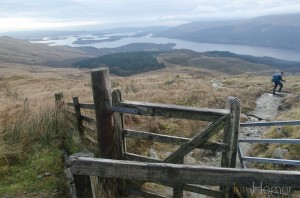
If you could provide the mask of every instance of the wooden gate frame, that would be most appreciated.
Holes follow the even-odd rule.
[[[83,140],[85,137],[84,130],[94,131],[82,125],[82,121],[96,123],[97,146],[96,157],[100,158],[128,160],[147,162],[172,163],[183,163],[184,156],[196,148],[212,150],[222,152],[221,167],[235,168],[237,151],[237,142],[238,138],[241,103],[239,99],[234,97],[229,97],[226,105],[227,109],[218,109],[198,108],[182,106],[140,102],[124,101],[122,99],[120,91],[116,90],[111,94],[111,88],[108,68],[99,68],[91,71],[91,76],[94,104],[80,104],[77,97],[73,97],[73,103],[65,103],[75,108],[75,115],[80,136]],[[162,116],[172,118],[186,119],[207,121],[211,122],[209,125],[191,139],[138,131],[124,129],[123,118],[123,113],[134,114],[148,116]],[[151,140],[159,142],[181,145],[178,149],[173,152],[163,160],[155,159],[126,152],[125,138],[138,138],[146,140]],[[232,197],[233,191],[233,185],[220,187],[221,191],[216,191],[187,184],[180,184],[162,183],[164,185],[173,187],[173,197],[178,198],[182,198],[183,194],[183,190],[204,194],[215,197]],[[223,139],[223,143],[215,142],[208,142],[209,138],[221,130],[224,126]],[[91,109],[95,110],[96,119],[94,119],[81,115],[80,108]],[[123,191],[128,190],[123,179],[119,185]],[[55,95],[57,106],[60,106],[63,95],[60,93],[61,99]],[[162,197],[150,193],[142,192],[145,197]],[[139,186],[145,182],[138,182]],[[134,192],[130,190],[126,192]]]
[[[194,120],[213,121],[208,126],[193,138],[187,141],[162,161],[165,163],[178,163],[182,162],[184,156],[194,149],[198,147],[204,146],[208,139],[218,132],[224,127],[223,146],[227,146],[226,150],[222,152],[221,166],[234,168],[236,163],[237,143],[239,129],[240,107],[240,99],[233,97],[229,97],[227,101],[227,110],[223,109],[213,109],[186,107],[174,105],[169,105],[150,103],[123,101],[120,91],[114,91],[111,97],[111,87],[109,77],[109,72],[108,68],[99,68],[91,71],[91,75],[93,94],[96,116],[96,128],[98,147],[97,157],[113,159],[124,159],[148,161],[143,157],[131,155],[126,152],[126,146],[124,142],[124,137],[128,130],[124,130],[123,117],[123,112],[140,115],[153,116],[165,116],[171,118],[193,119]],[[221,187],[224,197],[231,197],[233,190],[233,186]],[[181,183],[174,188],[174,197],[182,197],[183,188]]]
[[[78,186],[86,185],[78,195],[81,197],[91,197],[91,185],[85,184],[82,181],[90,181],[89,176],[99,176],[102,180],[107,177],[122,178],[119,183],[122,191],[147,197],[165,197],[157,194],[137,189],[130,189],[123,183],[124,179],[136,179],[148,181],[157,182],[166,186],[173,187],[173,193],[174,197],[182,197],[183,190],[204,194],[214,197],[232,197],[232,184],[237,184],[240,186],[252,186],[253,182],[285,187],[289,186],[299,190],[299,172],[287,171],[270,171],[207,167],[182,165],[167,163],[161,163],[164,161],[143,156],[127,153],[123,138],[136,138],[172,144],[183,145],[165,159],[179,163],[183,160],[182,156],[198,144],[197,148],[213,150],[222,152],[222,167],[235,167],[237,139],[239,126],[243,127],[253,125],[284,125],[300,123],[300,121],[288,121],[264,123],[245,123],[239,124],[240,108],[240,102],[237,98],[229,97],[227,101],[227,110],[197,109],[197,108],[149,103],[122,101],[120,92],[116,91],[111,94],[108,69],[100,69],[92,71],[92,77],[94,74],[93,95],[95,100],[95,104],[86,104],[80,103],[77,97],[73,97],[73,103],[64,103],[66,104],[75,108],[75,112],[70,112],[76,117],[78,130],[81,138],[98,147],[98,156],[102,156],[109,159],[98,158],[98,159],[82,157],[81,154],[77,156],[70,156],[70,169],[73,175],[78,178],[74,183]],[[218,122],[225,126],[224,130],[223,143],[215,142],[207,142],[210,133],[199,133],[192,139],[124,129],[123,122],[123,113],[127,113],[154,116],[161,116]],[[82,125],[82,120],[85,123],[97,123],[95,119],[80,114],[80,108],[96,110],[96,99],[98,103],[98,109],[104,109],[98,118],[102,116],[108,121],[108,126],[97,127],[97,135],[98,143],[100,138],[106,135],[114,141],[107,142],[106,139],[102,139],[108,147],[101,146],[92,140],[90,134],[96,132],[88,126]],[[214,191],[210,189],[201,188],[190,184],[215,185],[224,185],[221,191]],[[64,104],[62,93],[57,93],[55,97],[58,110]],[[217,130],[218,124],[212,123],[206,128],[213,132]],[[128,159],[133,161],[115,160],[113,159]],[[272,140],[260,140],[264,142],[269,142]],[[291,142],[291,140],[284,140],[284,142]],[[108,131],[111,127],[114,131]],[[160,162],[158,164],[148,162]],[[100,85],[96,81],[101,81]],[[201,135],[205,139],[200,139]],[[145,161],[143,162],[133,162],[135,161]],[[179,177],[173,177],[174,174]]]

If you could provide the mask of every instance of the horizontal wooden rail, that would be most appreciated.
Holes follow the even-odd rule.
[[[156,141],[156,142],[172,144],[178,145],[182,145],[190,141],[192,139],[188,138],[185,138],[181,137],[164,135],[160,134],[152,133],[148,132],[138,131],[126,129],[127,130],[123,130],[124,137],[130,138],[134,138],[152,141]],[[201,149],[212,150],[214,151],[225,152],[228,150],[228,145],[224,143],[212,142],[208,142],[197,148]]]
[[[235,185],[253,187],[253,185],[272,186],[281,186],[300,187],[300,171],[256,170],[227,168],[207,167],[174,164],[162,163],[148,163],[106,159],[78,157],[69,157],[69,166],[72,174],[79,175],[84,175],[119,178],[134,179],[152,182],[187,183],[191,184],[214,185],[227,185],[231,186]]]
[[[300,120],[295,120],[293,121],[282,121],[266,122],[258,122],[244,123],[240,123],[240,127],[245,127],[262,126],[277,126],[294,125],[300,125]]]
[[[156,191],[155,193],[144,189],[138,189],[128,188],[124,188],[126,189],[121,189],[122,192],[129,193],[131,194],[140,196],[146,198],[167,198],[167,196],[163,195],[158,195]]]
[[[81,119],[84,121],[88,122],[89,123],[95,123],[95,119],[93,118],[89,118],[91,117],[81,115]],[[66,111],[72,115],[72,116],[76,117],[76,113],[68,110]]]
[[[127,152],[124,153],[124,158],[127,160],[135,161],[150,162],[155,163],[159,163],[163,162],[162,160],[148,157],[144,156],[131,153]]]
[[[81,116],[82,120],[87,122],[90,123],[95,123],[95,119],[93,118],[92,118],[85,116]]]
[[[222,198],[222,191],[214,190],[213,190],[209,188],[200,186],[185,184],[183,184],[183,188],[184,190],[200,194],[205,195],[212,197],[218,198]]]
[[[74,107],[74,103],[66,102],[67,106],[70,106]]]
[[[88,127],[83,125],[82,128],[87,131],[91,133],[95,133],[95,130],[92,129]]]
[[[80,108],[85,109],[89,109],[94,110],[95,109],[95,105],[92,103],[80,103],[79,106],[80,104]],[[74,103],[69,102],[65,103],[69,106],[70,106],[74,107]]]
[[[287,144],[300,144],[300,139],[238,139],[239,143],[244,143],[242,142],[251,143],[270,143]]]
[[[229,115],[229,110],[225,109],[219,109],[199,108],[173,105],[154,103],[139,102],[129,101],[124,101],[120,103],[119,102],[118,106],[128,108],[136,109],[139,115],[154,116],[162,116],[172,118],[189,119],[193,120],[214,121],[218,120],[221,117],[225,115]]]
[[[243,161],[247,161],[258,162],[266,163],[281,164],[291,165],[296,166],[300,166],[300,161],[298,160],[290,160],[280,159],[266,158],[250,157],[242,157]]]
[[[91,103],[80,103],[80,108],[87,109],[95,110],[95,105]]]
[[[132,114],[144,115],[149,116],[163,116],[171,118],[189,119],[193,120],[214,121],[223,116],[229,114],[229,110],[225,109],[218,109],[202,108],[188,107],[184,106],[174,105],[155,103],[138,102],[132,101],[124,101],[117,105],[121,107],[136,109],[136,111],[127,111],[127,113],[133,112]],[[90,109],[94,110],[96,106],[92,103],[80,103],[80,108],[86,109]],[[74,103],[69,103],[68,101],[67,106],[74,106]]]
[[[222,198],[222,191],[216,190],[211,189],[207,187],[196,185],[187,184],[183,184],[183,190],[196,193],[198,194],[205,195],[212,197],[218,198]],[[136,194],[132,192],[133,191],[138,191],[142,189],[128,189],[128,188],[126,189],[122,189],[123,192],[128,192],[137,195],[142,195],[140,194]],[[157,184],[165,186],[172,188],[174,184],[170,183],[157,183]],[[151,195],[149,195],[147,194],[142,197],[152,197],[152,192],[150,191],[145,191]],[[165,197],[163,195],[159,195],[157,196],[161,196]],[[133,190],[131,191],[129,190]]]
[[[223,192],[219,190],[214,190],[207,187],[197,185],[187,184],[183,184],[183,190],[184,190],[196,193],[213,197],[217,198],[221,198]],[[170,187],[173,187],[173,184],[171,183],[157,183],[159,184]]]

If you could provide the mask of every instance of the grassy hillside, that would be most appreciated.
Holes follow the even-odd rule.
[[[201,53],[188,50],[175,50],[163,53],[158,56],[159,60],[166,63],[166,64],[177,65],[184,67],[191,67],[210,70],[227,74],[240,74],[249,73],[263,75],[269,75],[274,72],[280,70],[291,73],[296,74],[300,73],[300,62],[290,61],[281,60],[269,57],[258,57],[247,55],[240,55],[236,54],[226,51],[213,51]]]
[[[219,57],[198,57],[200,58],[195,58],[188,61],[187,65],[190,66],[200,68],[213,70],[223,72],[227,74],[239,74],[249,72],[262,71],[266,70],[270,70],[270,67],[263,65],[250,63],[237,58]]]
[[[200,69],[205,69],[221,73],[230,74],[254,73],[258,72],[263,73],[270,73],[276,69],[276,68],[269,66],[265,64],[255,63],[238,58],[227,56],[229,57],[223,56],[219,56],[209,53],[201,53],[195,52],[188,50],[176,50],[159,55],[159,59],[167,64],[180,65],[180,66],[197,68]]]
[[[88,54],[78,49],[64,46],[49,47],[48,45],[42,44],[33,44],[27,41],[23,40],[14,39],[9,37],[0,37],[0,62],[5,63],[15,63],[36,65],[39,64],[53,66],[64,66],[72,59],[76,59],[89,56]]]
[[[295,73],[296,72],[300,72],[300,62],[292,61],[281,60],[270,57],[258,57],[247,55],[242,55],[236,54],[226,51],[212,51],[205,53],[212,57],[216,57],[235,58],[240,59],[244,61],[256,64],[260,64],[267,65],[272,68],[281,70]],[[259,71],[259,68],[255,68],[258,69]]]

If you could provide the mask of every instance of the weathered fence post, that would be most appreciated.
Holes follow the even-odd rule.
[[[118,112],[114,112],[113,114],[114,126],[114,131],[116,139],[116,147],[117,159],[123,160],[124,158],[125,147],[124,140],[122,132],[124,127],[123,124],[123,114]],[[122,101],[121,94],[120,90],[114,90],[112,94],[112,104],[116,106]]]
[[[224,129],[223,142],[229,145],[229,149],[227,152],[223,152],[222,155],[221,166],[224,167],[235,168],[236,166],[237,144],[239,131],[240,121],[241,106],[241,102],[238,98],[230,96],[227,100],[227,107],[230,111],[230,116],[228,120],[226,122]],[[233,193],[233,183],[232,186],[222,187],[221,188],[224,192],[223,196],[224,198],[228,198],[232,197]]]
[[[176,183],[173,187],[173,198],[183,198],[183,183],[178,183],[177,185]],[[184,164],[184,157],[182,157],[182,158],[179,162],[178,160],[178,164]]]
[[[73,97],[73,101],[74,107],[76,118],[77,124],[77,128],[79,132],[79,133],[81,140],[84,136],[84,131],[82,127],[82,119],[81,114],[80,105],[78,97]]]
[[[118,112],[114,112],[113,115],[114,126],[114,130],[116,142],[116,152],[117,156],[116,157],[117,159],[124,160],[125,144],[123,134],[122,134],[124,126],[123,118],[123,114]],[[120,104],[122,100],[122,96],[120,90],[114,90],[112,94],[112,102],[113,106],[118,106],[119,102]],[[119,179],[117,180],[118,184],[118,188],[121,193],[125,195],[124,190],[126,187],[126,180],[124,179]]]
[[[63,96],[63,92],[58,92],[60,93],[55,93],[55,106],[57,109],[61,108],[64,102]]]
[[[93,191],[92,187],[91,180],[90,176],[86,175],[79,175],[73,174],[73,180],[75,187],[76,193],[76,197],[79,198],[93,198],[95,193]],[[70,160],[71,158],[84,157],[92,158],[94,157],[93,153],[77,153],[70,156]]]
[[[97,145],[97,153],[96,157],[101,158],[105,158],[114,159],[117,157],[116,150],[115,137],[113,123],[113,116],[108,107],[112,106],[111,90],[111,86],[109,78],[109,72],[108,68],[98,68],[91,71],[91,80],[92,86],[93,96],[95,107],[96,123]],[[99,177],[99,185],[101,186],[102,190],[103,197],[118,197],[117,192],[116,186],[116,181],[113,179],[106,179]]]
[[[112,106],[111,90],[111,86],[109,78],[109,72],[108,68],[98,68],[93,70],[92,70],[91,74],[92,88],[95,107],[96,121],[96,128],[97,138],[98,150],[97,157],[104,158],[114,159],[116,157],[115,148],[114,150],[115,137],[113,127],[113,119],[112,114],[107,107]]]

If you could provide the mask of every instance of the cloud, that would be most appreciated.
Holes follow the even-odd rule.
[[[149,1],[139,0],[53,0],[49,1],[33,0],[1,0],[0,12],[1,24],[6,26],[0,28],[8,30],[14,28],[8,21],[14,21],[17,25],[15,29],[18,27],[23,28],[37,28],[37,24],[41,27],[54,27],[56,24],[59,29],[64,24],[68,27],[73,24],[74,26],[96,24],[110,26],[137,26],[160,25],[175,25],[182,23],[198,20],[208,20],[247,18],[271,14],[294,13],[300,13],[300,4],[299,0],[235,0],[228,1],[220,0],[153,0]]]
[[[6,18],[4,19],[0,19],[0,31],[4,31],[29,30],[47,29],[58,28],[77,27],[81,26],[94,25],[98,25],[101,23],[98,21],[79,21],[81,20],[75,21],[50,21],[44,20],[38,21],[34,19],[30,18]]]
[[[219,11],[216,7],[212,6],[204,6],[200,5],[196,7],[193,11],[195,13],[215,13]]]

